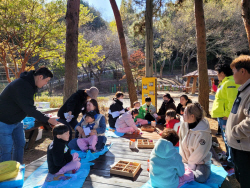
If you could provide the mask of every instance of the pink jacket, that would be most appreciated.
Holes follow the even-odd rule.
[[[121,128],[132,127],[136,130],[138,130],[138,129],[134,121],[130,111],[129,111],[125,113],[120,116],[117,120],[115,124],[116,129],[117,128]]]

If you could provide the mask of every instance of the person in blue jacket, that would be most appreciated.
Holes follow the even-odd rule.
[[[185,172],[184,163],[183,165],[182,158],[174,146],[179,140],[177,133],[173,130],[168,129],[164,129],[162,136],[163,138],[159,139],[151,153],[150,158],[150,173],[151,185],[154,187],[159,187],[165,188],[169,187],[173,188],[177,188],[179,184],[179,177],[183,176]]]

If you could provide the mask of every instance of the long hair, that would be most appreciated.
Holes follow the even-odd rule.
[[[193,114],[196,119],[197,122],[200,122],[204,117],[204,111],[201,105],[197,102],[190,104],[188,104],[186,108],[187,112],[188,115],[192,115]]]
[[[98,103],[95,99],[92,99],[88,102],[91,102],[95,108],[96,113],[99,114],[100,114]]]
[[[190,98],[189,99],[187,95],[183,95],[179,98],[183,97],[186,101],[187,99],[187,101],[186,105],[193,102],[192,101]]]
[[[166,97],[170,99],[171,100],[167,103],[175,103],[175,102],[169,93],[167,93],[162,97]]]

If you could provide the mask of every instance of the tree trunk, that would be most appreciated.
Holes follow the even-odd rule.
[[[155,59],[155,76],[157,79],[157,63]]]
[[[196,22],[197,48],[197,60],[198,64],[199,84],[199,89],[198,100],[201,105],[207,114],[208,116],[209,112],[209,92],[208,73],[207,66],[206,47],[206,38],[205,23],[203,5],[203,0],[195,0],[195,18]]]
[[[163,60],[163,62],[160,69],[160,79],[164,78],[163,77],[163,69],[165,65],[166,60],[167,62],[166,58],[164,62]]]
[[[247,34],[249,46],[249,51],[250,49],[250,1],[246,0],[242,0],[242,16],[245,27],[246,32]]]
[[[181,64],[181,71],[183,77],[184,74],[184,62],[185,54],[184,52],[182,57]]]
[[[145,41],[146,45],[145,47],[146,49],[146,56],[145,60],[146,72],[146,77],[152,77],[153,75],[153,0],[146,0],[146,8],[145,17],[146,35]]]
[[[116,22],[117,28],[118,33],[119,37],[121,52],[123,64],[125,71],[127,82],[129,95],[131,106],[133,106],[133,102],[137,101],[138,100],[136,92],[136,90],[132,73],[129,63],[127,50],[125,38],[123,28],[122,22],[121,18],[120,13],[115,0],[110,0],[110,3],[112,7]]]
[[[173,74],[173,71],[175,63],[178,57],[179,52],[177,51],[176,57],[175,58],[173,62],[172,63],[171,74]]]
[[[90,77],[88,72],[82,63],[82,67],[84,71],[87,75],[87,78],[90,83]]]
[[[67,4],[66,21],[66,43],[65,64],[65,73],[64,92],[64,96],[63,101],[65,102],[71,95],[77,91],[77,73],[78,53],[78,32],[79,18],[79,14],[80,0],[68,0]]]

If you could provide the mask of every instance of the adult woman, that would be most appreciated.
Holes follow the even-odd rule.
[[[96,100],[95,99],[91,99],[91,100],[87,102],[87,112],[94,111],[96,112],[95,122],[95,126],[96,134],[98,135],[98,139],[96,147],[96,150],[101,150],[105,145],[107,139],[104,134],[106,130],[106,125],[105,118],[101,113],[100,115],[98,104]],[[84,131],[82,125],[85,119],[85,115],[84,115],[81,121],[76,125],[75,130],[79,132],[79,138],[85,137]],[[77,144],[77,140],[78,138],[74,138],[76,139],[71,140],[68,145],[70,148],[71,149],[76,150],[80,150],[80,149]]]
[[[210,127],[208,121],[204,117],[202,108],[198,102],[193,104],[188,104],[184,112],[184,122],[180,125],[179,136],[180,137],[179,144],[179,152],[182,157],[182,161],[187,165],[189,169],[193,171],[195,181],[202,183],[206,182],[210,175],[211,171],[210,164],[211,166],[211,159],[212,155],[210,151],[212,143],[212,139]]]
[[[109,113],[109,125],[111,128],[115,128],[115,124],[117,119],[118,119],[120,115],[124,114],[125,112],[129,110],[129,108],[124,109],[123,106],[123,100],[124,94],[122,92],[118,91],[115,95],[115,98],[113,98],[113,102],[110,106]]]
[[[182,95],[180,98],[180,102],[177,107],[177,111],[176,109],[177,114],[182,114],[180,112],[182,107],[188,106],[186,105],[192,103],[192,100],[187,97],[189,96],[185,95]]]
[[[69,142],[72,138],[72,128],[74,129],[75,127],[78,123],[77,119],[79,114],[82,112],[84,114],[83,110],[84,111],[86,107],[86,103],[88,99],[96,99],[98,95],[99,91],[96,87],[91,87],[90,89],[80,90],[70,96],[70,97],[59,110],[58,113],[58,117],[60,117],[60,119],[58,121],[68,126],[69,127],[70,135]],[[67,121],[64,115],[64,113],[67,113],[74,116],[71,120],[72,121]]]
[[[163,98],[163,102],[157,114],[159,116],[155,119],[157,119],[157,123],[165,124],[166,123],[165,119],[167,110],[172,109],[176,111],[176,107],[174,103],[175,103],[173,99],[169,93],[168,93],[164,95]]]

